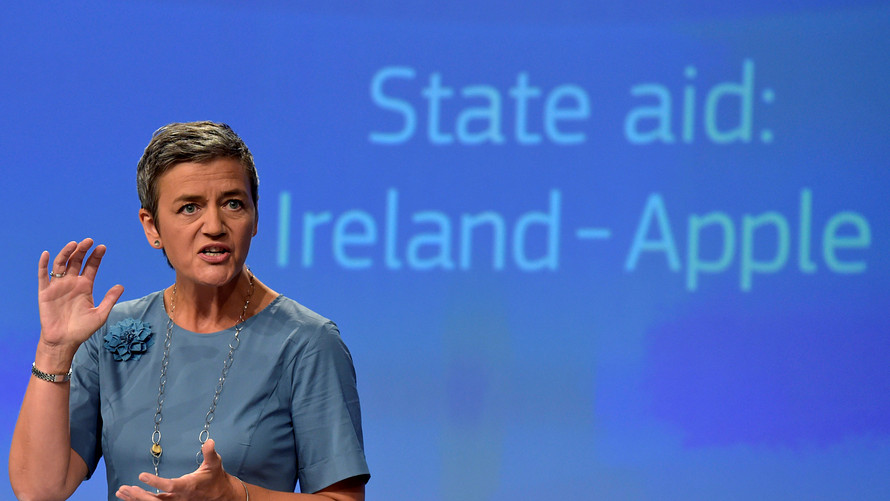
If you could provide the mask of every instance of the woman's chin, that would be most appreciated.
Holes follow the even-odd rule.
[[[191,282],[195,285],[201,287],[222,287],[227,285],[237,278],[238,274],[234,267],[217,265],[200,270],[196,274],[181,273],[177,273],[177,282],[181,283],[185,281]]]

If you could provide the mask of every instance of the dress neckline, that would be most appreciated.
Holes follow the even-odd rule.
[[[265,315],[273,311],[284,298],[284,294],[277,294],[273,300],[259,311],[244,321],[244,327],[248,327],[257,318]],[[176,331],[191,335],[205,337],[214,337],[226,334],[230,334],[234,331],[237,324],[222,330],[206,333],[200,333],[185,328],[174,322],[174,328]],[[167,314],[164,302],[164,294],[165,288],[154,293],[156,303],[155,307],[160,308],[162,317],[167,321],[169,318]]]

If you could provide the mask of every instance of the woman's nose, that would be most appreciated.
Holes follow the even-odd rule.
[[[208,208],[204,214],[202,231],[208,235],[217,236],[225,233],[225,226],[221,212],[218,208]]]

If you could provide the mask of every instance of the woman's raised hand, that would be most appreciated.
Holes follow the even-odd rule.
[[[106,250],[105,245],[98,245],[84,262],[87,252],[93,244],[93,239],[87,238],[78,243],[73,241],[63,247],[51,264],[49,251],[44,251],[40,257],[38,267],[38,299],[41,328],[41,343],[47,347],[73,353],[77,348],[83,342],[106,321],[112,307],[120,297],[124,289],[122,285],[115,285],[107,292],[98,306],[94,306],[93,287],[98,268]]]

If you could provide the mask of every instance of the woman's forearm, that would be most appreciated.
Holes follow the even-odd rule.
[[[9,472],[11,485],[18,499],[27,500],[42,500],[65,499],[74,491],[86,475],[87,468],[83,460],[71,448],[69,420],[69,402],[70,382],[48,382],[32,376],[27,387],[11,442],[9,462]],[[68,349],[58,349],[39,346],[35,358],[35,367],[48,374],[67,374],[74,354]]]

